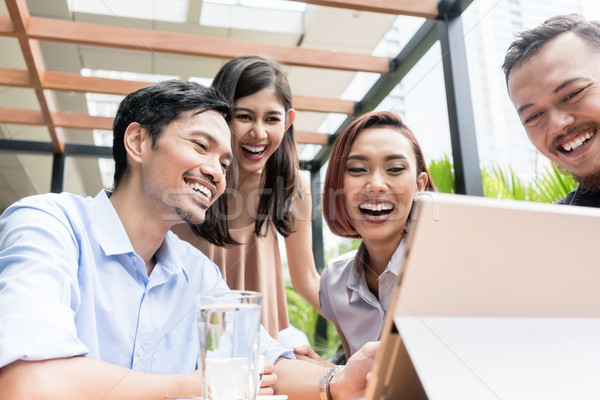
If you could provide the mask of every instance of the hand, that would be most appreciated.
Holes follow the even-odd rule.
[[[266,359],[264,362],[264,371],[262,376],[261,385],[257,395],[274,395],[274,389],[273,387],[277,384],[278,380],[278,376],[274,373],[275,365]]]
[[[330,382],[330,391],[332,398],[336,400],[353,399],[364,397],[365,391],[370,373],[372,368],[376,352],[379,346],[380,342],[368,342],[349,359],[345,367],[339,369]]]
[[[335,365],[327,360],[323,360],[309,345],[302,345],[304,346],[294,347],[294,354],[297,359],[313,362],[328,367],[332,367]]]

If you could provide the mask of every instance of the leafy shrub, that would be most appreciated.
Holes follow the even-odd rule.
[[[453,164],[448,155],[446,155],[441,159],[432,161],[428,167],[432,179],[435,184],[438,191],[444,193],[455,193],[455,178]]]
[[[482,167],[482,180],[484,195],[485,197],[549,203],[554,203],[567,195],[577,184],[570,174],[561,172],[556,166],[552,165],[551,167],[547,167],[543,174],[531,182],[523,182],[511,168],[505,169],[498,167],[489,168]],[[439,192],[448,193],[455,193],[454,169],[450,158],[447,154],[439,160],[432,161],[429,167],[431,176]]]
[[[335,353],[340,344],[340,340],[334,325],[328,321],[325,321],[327,325],[327,332],[326,339],[316,334],[317,319],[319,315],[315,309],[294,290],[291,286],[287,286],[286,291],[290,323],[297,328],[305,333],[308,337],[312,348],[324,359],[330,359]]]

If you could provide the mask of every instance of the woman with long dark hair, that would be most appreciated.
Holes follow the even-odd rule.
[[[263,325],[274,338],[289,325],[283,273],[277,233],[284,237],[288,264],[292,285],[314,307],[319,311],[318,294],[319,276],[316,272],[310,235],[311,201],[308,183],[301,179],[293,129],[295,113],[291,103],[291,89],[281,65],[271,58],[262,56],[241,56],[228,61],[217,74],[212,84],[233,106],[233,149],[239,173],[237,188],[232,183],[228,192],[212,212],[220,212],[219,218],[226,218],[230,237],[229,244],[223,247],[216,246],[191,234],[191,230],[183,225],[175,229],[176,233],[196,246],[219,266],[228,285],[233,289],[257,290],[263,294]],[[205,228],[203,235],[210,234]]]

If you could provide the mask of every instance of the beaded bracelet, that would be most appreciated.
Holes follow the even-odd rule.
[[[337,371],[341,366],[333,366],[327,373],[320,381],[319,386],[320,400],[332,400],[330,392],[330,382],[333,377]]]

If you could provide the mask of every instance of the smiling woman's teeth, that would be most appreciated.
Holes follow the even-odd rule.
[[[394,204],[384,203],[380,203],[376,204],[370,203],[359,204],[359,208],[362,213],[369,216],[370,218],[377,219],[383,219],[387,217],[391,213],[394,208]]]
[[[377,211],[381,211],[390,210],[394,207],[392,206],[394,205],[381,203],[374,205],[376,204],[365,203],[367,204],[361,204],[359,207],[364,210]]]
[[[563,145],[563,149],[568,152],[578,149],[580,147],[586,142],[593,137],[595,133],[587,133],[586,135],[578,138],[565,145]]]
[[[266,146],[253,146],[244,144],[240,146],[246,151],[253,154],[257,155],[263,153],[266,148]]]
[[[211,191],[206,187],[197,183],[190,183],[186,182],[186,183],[191,189],[195,191],[203,194],[207,197],[210,198],[211,196]]]

